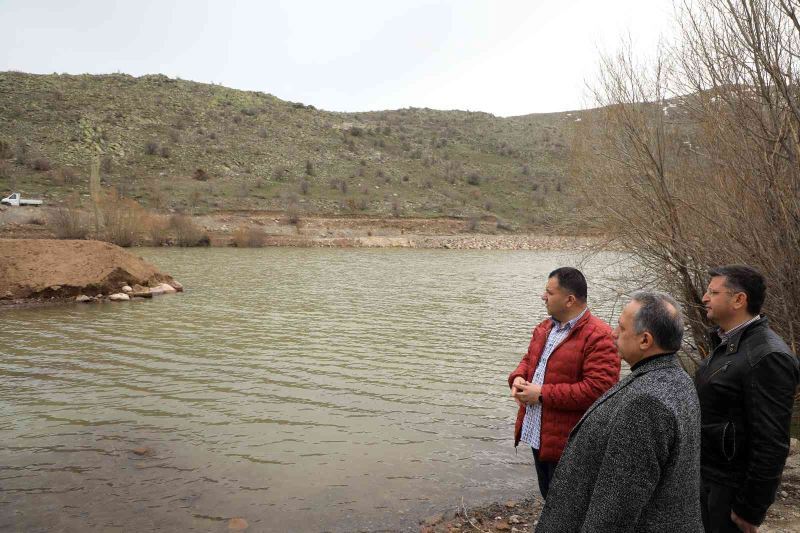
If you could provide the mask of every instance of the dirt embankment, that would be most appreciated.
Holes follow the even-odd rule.
[[[56,240],[44,239],[0,239],[0,305],[34,301],[65,300],[81,295],[92,297],[120,292],[123,286],[155,287],[163,283],[174,284],[175,280],[149,263],[117,246],[98,241]]]
[[[529,233],[505,226],[492,216],[467,220],[450,217],[427,218],[415,217],[387,217],[343,215],[323,215],[292,217],[281,211],[220,211],[209,214],[193,216],[191,220],[209,239],[211,246],[228,246],[233,243],[235,233],[243,228],[252,228],[261,233],[261,244],[266,246],[321,247],[408,248],[534,250],[581,249],[596,245],[600,240],[596,237]],[[0,238],[55,238],[52,226],[54,208],[0,207]],[[167,222],[169,215],[156,215]]]

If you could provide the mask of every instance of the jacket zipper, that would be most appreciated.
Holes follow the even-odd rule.
[[[726,369],[732,364],[729,360],[729,362],[727,362],[722,366],[713,372],[706,380],[706,382],[710,381],[711,378],[718,373],[724,371],[728,370]]]

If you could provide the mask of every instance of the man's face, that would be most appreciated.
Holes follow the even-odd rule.
[[[724,276],[717,276],[712,278],[704,295],[702,300],[705,306],[708,319],[717,324],[726,322],[729,318],[735,314],[736,310],[734,306],[735,300],[735,292],[726,285],[727,278]]]
[[[630,364],[634,364],[641,359],[642,351],[641,343],[643,335],[635,333],[634,322],[635,318],[641,306],[640,302],[634,301],[630,301],[623,309],[618,321],[618,325],[612,334],[615,346],[623,359]]]
[[[557,276],[553,276],[548,279],[546,285],[545,290],[541,297],[545,304],[548,313],[558,321],[565,315],[569,305],[575,298],[559,285]]]

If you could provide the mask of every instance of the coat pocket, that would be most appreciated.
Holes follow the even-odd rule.
[[[736,427],[734,423],[727,421],[726,422],[711,424],[706,424],[702,426],[702,447],[704,456],[723,459],[728,462],[732,461],[736,454]]]

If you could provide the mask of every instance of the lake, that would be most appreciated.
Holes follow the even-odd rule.
[[[0,430],[4,447],[0,478],[0,531],[226,531],[228,518],[244,517],[254,531],[365,531],[417,529],[417,520],[435,512],[531,495],[535,485],[531,454],[525,446],[514,452],[512,431],[516,409],[505,380],[527,349],[531,327],[547,316],[540,296],[549,271],[561,265],[577,265],[581,257],[561,252],[325,249],[133,249],[184,284],[187,292],[138,301],[17,310],[2,313],[3,343],[0,349]],[[608,253],[593,257],[582,267],[589,278],[590,308],[609,320],[619,305],[608,280],[625,265],[625,255]],[[143,456],[131,451],[147,447]]]

